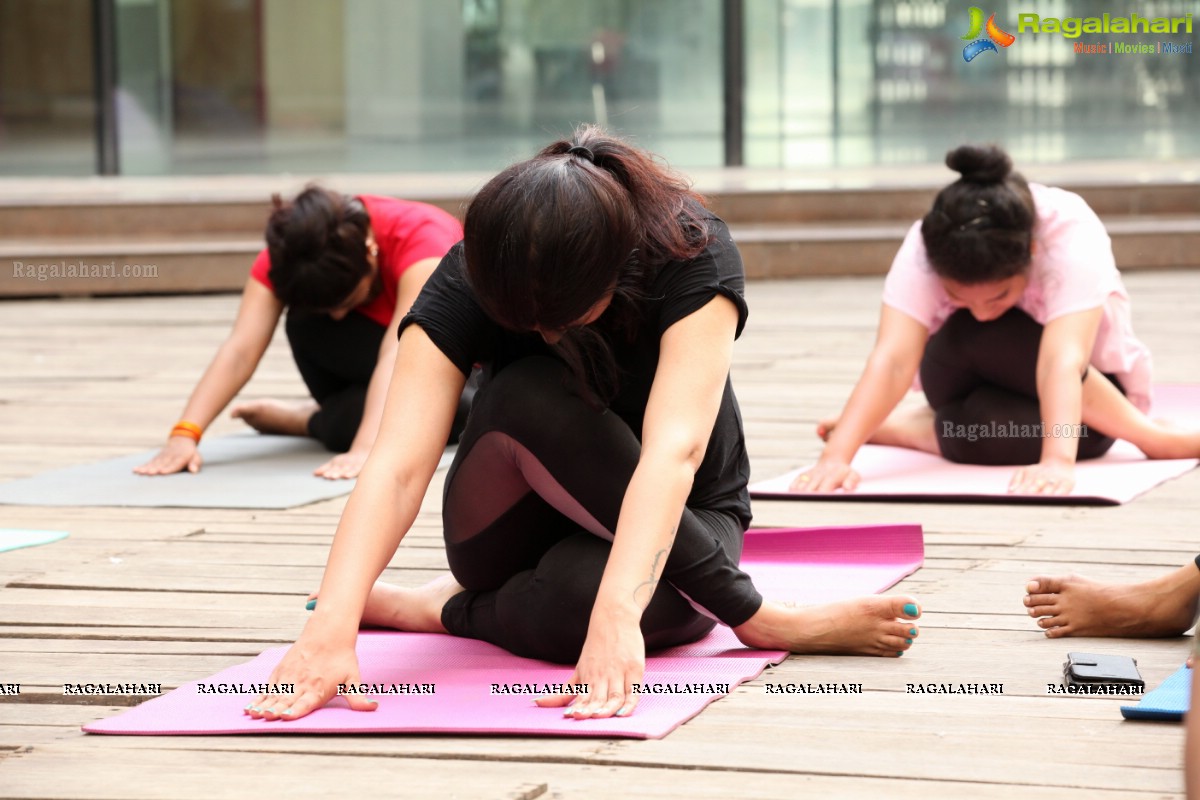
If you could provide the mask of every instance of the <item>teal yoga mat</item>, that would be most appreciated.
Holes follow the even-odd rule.
[[[68,533],[63,531],[0,528],[0,552],[3,552],[46,544],[66,538]]]
[[[1124,719],[1137,720],[1181,721],[1189,708],[1189,704],[1192,673],[1185,665],[1163,681],[1160,685],[1145,695],[1136,706],[1121,706],[1121,712]]]
[[[313,439],[250,433],[205,440],[199,448],[204,461],[200,472],[158,476],[135,475],[132,470],[152,458],[156,451],[148,451],[93,463],[52,470],[38,475],[0,484],[0,504],[48,506],[230,508],[285,509],[342,496],[351,492],[355,481],[329,480],[311,474],[333,455]],[[454,455],[449,449],[438,466],[446,467]]]

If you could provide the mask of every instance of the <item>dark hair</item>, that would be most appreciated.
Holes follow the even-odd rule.
[[[1035,206],[1027,183],[1020,174],[1013,172],[1010,157],[1000,147],[963,145],[946,154],[945,164],[962,175],[959,179],[941,190],[930,212],[924,217],[921,230],[930,264],[936,274],[964,285],[988,283],[1007,279],[1026,271],[1030,262]]]
[[[486,184],[469,205],[464,223],[464,249],[467,277],[483,310],[502,327],[516,331],[565,329],[611,291],[614,299],[605,315],[605,329],[629,336],[636,321],[638,303],[651,273],[665,262],[695,258],[707,245],[711,236],[701,197],[655,158],[593,125],[579,126],[571,139],[553,142],[532,159],[510,166]],[[575,374],[598,398],[609,399],[616,390],[616,372],[608,346],[599,334],[586,328],[566,330],[557,348]]]
[[[367,258],[366,239],[371,221],[360,199],[316,186],[309,186],[290,203],[282,203],[277,195],[273,199],[275,209],[269,218],[265,233],[270,264],[268,277],[278,298],[290,308],[308,311],[321,311],[335,308],[347,299],[371,269]]]

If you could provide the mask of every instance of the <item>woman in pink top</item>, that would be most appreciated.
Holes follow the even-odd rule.
[[[863,374],[839,418],[821,422],[817,432],[827,443],[818,464],[792,482],[792,491],[853,490],[860,479],[849,463],[865,441],[917,449],[963,463],[1018,466],[1008,488],[1015,493],[1066,494],[1073,490],[1075,461],[1104,455],[1117,438],[1130,441],[1152,459],[1200,456],[1200,432],[1179,432],[1148,419],[1151,382],[1150,353],[1132,332],[1128,297],[1115,265],[1110,240],[1100,220],[1077,194],[1028,182],[1013,170],[1008,154],[996,147],[961,146],[947,154],[946,164],[962,176],[939,193],[930,212],[910,229],[887,276],[877,341]],[[928,406],[895,410],[910,386],[924,389]]]
[[[147,476],[199,470],[202,460],[197,448],[202,432],[250,379],[267,348],[286,308],[285,328],[294,359],[312,399],[297,405],[266,399],[241,402],[231,412],[260,432],[313,437],[337,454],[315,472],[328,479],[356,478],[375,439],[395,357],[399,323],[443,255],[462,238],[462,226],[451,214],[428,204],[378,196],[350,196],[312,185],[287,204],[278,200],[266,228],[267,246],[252,265],[234,327],[198,383],[160,453],[134,471]],[[464,391],[455,431],[460,431],[472,390]]]

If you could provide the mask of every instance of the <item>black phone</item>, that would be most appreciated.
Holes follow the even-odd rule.
[[[1063,665],[1063,684],[1069,689],[1073,687],[1082,692],[1094,691],[1099,694],[1104,692],[1097,688],[1107,686],[1129,689],[1144,689],[1145,683],[1138,670],[1136,660],[1130,657],[1121,655],[1082,653],[1068,653],[1067,661]]]

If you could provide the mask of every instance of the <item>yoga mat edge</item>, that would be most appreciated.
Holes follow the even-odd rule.
[[[632,717],[582,721],[564,720],[560,711],[534,708],[530,696],[492,696],[481,688],[511,675],[516,682],[566,682],[573,667],[519,658],[486,643],[444,635],[365,631],[359,635],[358,652],[364,682],[384,684],[406,682],[436,684],[436,694],[382,697],[379,710],[359,713],[329,705],[298,721],[268,723],[240,713],[252,695],[198,693],[199,683],[263,683],[287,648],[275,648],[200,681],[194,681],[114,716],[83,725],[83,731],[96,734],[191,735],[291,733],[384,733],[661,738],[728,692],[646,693]],[[743,562],[765,595],[800,602],[830,601],[882,591],[918,569],[923,561],[922,531],[919,525],[871,525],[805,529],[755,529],[747,534]],[[732,690],[788,657],[785,651],[753,651],[741,645],[727,627],[719,626],[702,640],[649,655],[644,684],[699,683]]]

